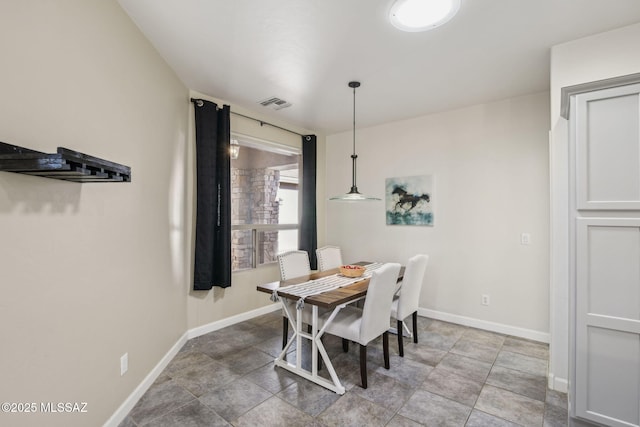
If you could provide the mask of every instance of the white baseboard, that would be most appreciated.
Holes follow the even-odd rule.
[[[550,335],[547,333],[488,321],[432,310],[419,308],[417,313],[422,316],[434,319],[463,325],[490,331],[546,343],[550,343]],[[557,377],[553,374],[549,372],[548,377],[548,386],[550,389],[564,393],[568,393],[568,379]]]
[[[438,320],[454,323],[490,331],[518,337],[545,343],[550,343],[550,337],[549,333],[522,328],[516,327],[509,325],[462,316],[423,308],[418,308],[418,314],[422,316],[432,318]]]
[[[280,303],[275,303],[270,305],[253,310],[233,316],[188,330],[188,339],[190,339],[215,331],[231,325],[251,319],[255,317],[283,309]]]
[[[128,397],[109,419],[104,425],[104,427],[117,427],[124,420],[127,415],[139,400],[159,376],[188,340],[205,334],[261,315],[270,313],[274,311],[281,310],[281,305],[278,303],[259,308],[248,312],[233,316],[195,328],[189,330],[182,335],[179,339],[145,378]]]
[[[156,365],[152,370],[127,398],[107,421],[105,422],[104,427],[117,427],[125,418],[130,411],[163,371],[188,340],[186,331]]]
[[[564,378],[560,378],[549,372],[548,379],[548,387],[553,390],[564,393],[568,393],[568,380]]]

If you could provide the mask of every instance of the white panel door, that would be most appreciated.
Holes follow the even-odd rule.
[[[577,210],[611,209],[622,210],[640,210],[640,84],[635,84],[600,90],[576,95],[575,103],[576,161],[577,176],[576,182]]]
[[[576,310],[575,403],[577,416],[611,426],[640,426],[640,218],[578,218],[576,224]]]

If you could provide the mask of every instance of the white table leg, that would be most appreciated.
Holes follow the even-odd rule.
[[[409,338],[413,337],[413,334],[408,327],[404,321],[402,321],[403,329],[403,337],[405,337]],[[398,335],[398,331],[397,328],[396,328],[390,327],[392,328],[389,328],[388,332],[394,335]]]
[[[321,339],[327,324],[334,320],[336,315],[345,305],[336,307],[325,323],[322,329],[318,330],[319,321],[318,318],[318,307],[312,304],[312,334],[307,334],[302,331],[302,309],[296,308],[295,317],[295,321],[292,321],[294,315],[285,302],[286,301],[282,301],[285,313],[294,327],[294,334],[288,341],[284,349],[275,360],[275,365],[288,370],[300,376],[337,393],[341,395],[345,393],[345,388],[341,383],[333,366],[327,352],[322,343]],[[312,363],[311,372],[302,368],[302,338],[310,339],[312,352],[311,357]],[[331,377],[331,382],[318,375],[318,351]],[[295,339],[296,347],[296,363],[295,365],[285,360],[285,356],[288,349],[293,343]]]
[[[312,365],[312,375],[317,377],[318,373],[318,360],[317,356],[318,352],[317,334],[318,316],[318,307],[314,305],[312,307],[312,332],[311,341],[312,345],[311,347],[312,355],[311,353]]]
[[[296,340],[296,368],[302,370],[302,337],[301,332],[302,334],[302,308],[296,307],[296,333],[297,331]]]
[[[330,316],[325,322],[322,329],[318,333],[316,338],[318,349],[329,373],[333,382],[334,386],[338,389],[345,390],[341,383],[333,366],[324,346],[321,341],[321,338],[325,331],[327,325],[331,323],[337,314],[346,305],[340,305],[334,309]],[[342,393],[338,392],[340,394],[344,394],[344,390]]]
[[[282,306],[291,328],[293,331],[292,337],[288,339],[287,343],[280,354],[276,360],[283,360],[287,352],[293,343],[297,341],[298,332],[297,327],[295,323],[292,319],[294,319],[293,315],[289,309],[289,307],[284,299],[281,299]]]

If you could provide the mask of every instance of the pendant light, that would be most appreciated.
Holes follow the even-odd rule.
[[[355,146],[355,96],[356,88],[360,86],[360,82],[352,81],[347,84],[353,89],[353,99],[354,97],[353,106],[353,154],[351,155],[352,161],[352,185],[350,190],[348,193],[333,197],[328,200],[336,201],[379,201],[379,198],[364,195],[358,192],[356,184],[356,166],[357,156]]]

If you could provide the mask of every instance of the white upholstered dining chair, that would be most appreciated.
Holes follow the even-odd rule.
[[[325,313],[321,318],[325,332],[342,338],[344,351],[348,351],[348,341],[354,341],[360,345],[360,367],[362,387],[367,389],[367,372],[366,361],[367,345],[382,334],[383,340],[384,366],[389,370],[389,355],[388,340],[389,318],[395,285],[400,271],[400,264],[394,263],[388,263],[372,272],[362,310],[352,306],[346,306],[336,314],[333,320],[329,321],[332,312]]]
[[[417,318],[417,313],[419,302],[419,298],[429,257],[427,255],[419,254],[409,259],[398,295],[393,298],[391,309],[391,317],[396,319],[397,329],[399,357],[404,357],[403,336],[405,330],[409,331],[408,327],[403,321],[412,315],[413,334],[412,334],[414,343],[418,343]]]
[[[340,247],[328,245],[321,248],[316,249],[316,254],[318,262],[318,267],[319,271],[323,271],[339,267],[343,265],[341,251]]]
[[[308,252],[300,250],[295,250],[282,253],[277,256],[280,269],[281,280],[288,280],[297,277],[308,275],[311,273],[309,257]]]

